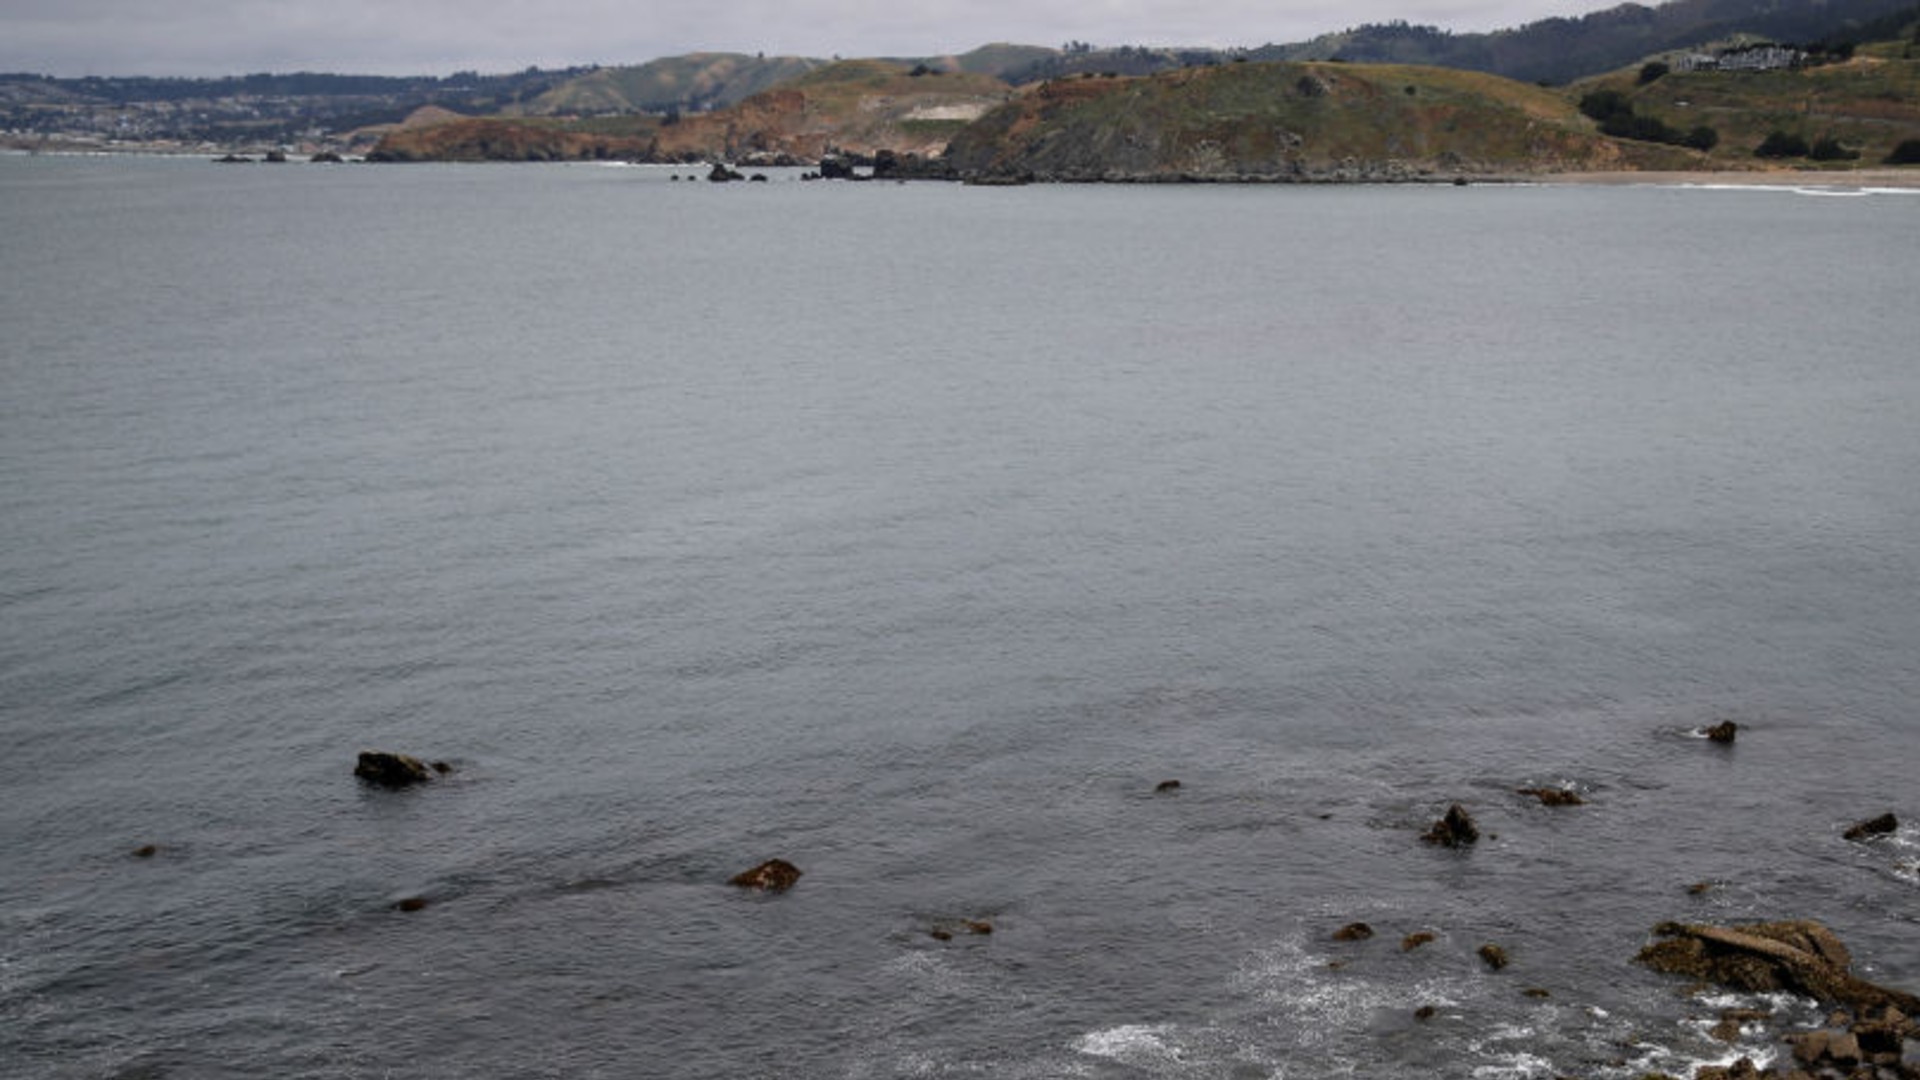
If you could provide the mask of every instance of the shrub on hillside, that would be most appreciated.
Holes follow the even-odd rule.
[[[1895,165],[1920,164],[1920,139],[1907,139],[1896,145],[1884,160],[1884,164]]]
[[[1753,152],[1756,157],[1778,159],[1794,157],[1806,157],[1811,149],[1804,138],[1798,135],[1774,129]]]
[[[1844,146],[1836,139],[1829,136],[1817,140],[1808,151],[1809,158],[1818,161],[1858,160],[1859,153]]]

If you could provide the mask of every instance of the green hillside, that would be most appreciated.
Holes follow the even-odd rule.
[[[1695,167],[1700,155],[1677,147],[1629,142],[1601,137],[1565,94],[1469,71],[1390,65],[1241,63],[1140,78],[1086,78],[1054,81],[983,117],[953,140],[947,158],[961,173],[980,177],[1027,176],[1044,180],[1395,180],[1575,170]]]
[[[1861,50],[1849,61],[1805,68],[1758,71],[1672,71],[1645,79],[1639,67],[1584,82],[1571,89],[1576,100],[1598,91],[1615,92],[1631,104],[1634,112],[1683,131],[1702,124],[1715,130],[1719,139],[1709,155],[1710,164],[1743,165],[1754,161],[1754,150],[1775,132],[1796,137],[1810,146],[1828,139],[1841,154],[1823,162],[1795,158],[1779,159],[1780,163],[1831,168],[1879,164],[1900,142],[1920,138],[1920,58],[1920,49],[1885,46]]]
[[[651,61],[640,65],[601,68],[558,85],[530,102],[523,111],[530,115],[594,115],[642,112],[698,111],[733,105],[752,95],[800,77],[822,66],[826,62],[802,57],[768,57],[734,53],[697,53]]]

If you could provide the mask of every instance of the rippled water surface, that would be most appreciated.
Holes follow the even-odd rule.
[[[1625,1077],[1727,1055],[1695,1020],[1713,1009],[1630,961],[1658,920],[1816,917],[1835,927],[1877,981],[1920,988],[1920,831],[1848,844],[1845,825],[1890,810],[1912,818],[1920,690],[1919,196],[1656,188],[1024,188],[669,181],[667,170],[599,167],[220,167],[196,161],[0,157],[0,1061],[20,1077]],[[456,771],[423,790],[380,792],[351,776],[363,746],[448,760]],[[1489,834],[1469,852],[1428,848],[1417,837],[1453,801]],[[784,896],[742,894],[726,878],[774,855],[806,872]],[[1513,790],[1572,786],[1589,804],[1549,810]],[[1741,725],[1731,748],[1694,736],[1720,718]],[[1514,959],[1494,974],[1474,954],[1491,940]],[[1333,941],[1355,919],[1376,938]]]

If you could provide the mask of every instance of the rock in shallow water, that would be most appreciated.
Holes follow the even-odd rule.
[[[432,780],[436,774],[450,771],[441,762],[431,766],[410,755],[384,751],[368,750],[360,752],[354,774],[363,780],[381,787],[400,788]]]
[[[1688,976],[1741,990],[1760,993],[1788,991],[1855,1008],[1894,1006],[1910,1015],[1920,1010],[1920,999],[1909,993],[1878,986],[1850,974],[1851,955],[1830,929],[1813,920],[1791,920],[1729,927],[1668,923],[1655,927],[1655,934],[1663,939],[1643,948],[1636,959],[1657,971]]]
[[[738,887],[770,892],[784,892],[793,886],[802,875],[802,871],[792,863],[775,858],[735,875],[729,883]]]
[[[1479,830],[1469,813],[1459,804],[1455,803],[1450,806],[1443,818],[1435,822],[1422,838],[1426,843],[1449,847],[1458,847],[1473,844],[1479,837]]]
[[[1848,840],[1859,841],[1896,832],[1899,826],[1896,816],[1891,812],[1857,823],[1844,832],[1843,837]]]

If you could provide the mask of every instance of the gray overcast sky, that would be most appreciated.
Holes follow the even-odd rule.
[[[1017,0],[703,0],[692,2],[585,0],[0,0],[0,70],[60,75],[219,75],[302,70],[370,74],[445,74],[464,69],[496,72],[591,63],[626,64],[702,50],[819,56],[922,56],[961,52],[991,41],[1056,46],[1062,43],[1249,46],[1296,41],[1358,24],[1399,19],[1461,31],[1488,30],[1557,15],[1576,15],[1610,5],[1610,0],[1090,0],[1071,5]]]

